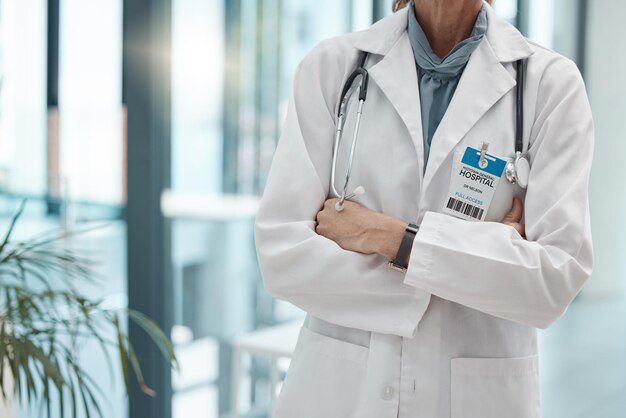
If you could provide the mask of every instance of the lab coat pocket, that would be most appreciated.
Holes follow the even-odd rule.
[[[358,399],[366,372],[369,348],[323,335],[303,326],[300,333],[297,347],[292,359],[283,385],[272,412],[271,418],[351,418],[357,409]]]
[[[500,418],[504,417],[527,418],[540,418],[540,406],[538,368],[538,360],[537,355],[515,358],[456,358],[451,360],[451,418]]]

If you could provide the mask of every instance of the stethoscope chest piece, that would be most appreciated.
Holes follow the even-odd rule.
[[[513,162],[508,162],[505,168],[505,175],[508,181],[513,184],[518,184],[522,188],[527,188],[530,171],[530,164],[527,158],[518,154]]]

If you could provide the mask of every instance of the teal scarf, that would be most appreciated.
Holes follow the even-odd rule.
[[[471,55],[483,38],[487,29],[487,18],[485,6],[480,10],[470,37],[460,42],[443,58],[438,57],[432,50],[427,38],[417,20],[414,11],[414,1],[409,3],[408,24],[407,29],[417,68],[423,133],[425,169],[433,136],[443,117],[453,96],[463,71]]]

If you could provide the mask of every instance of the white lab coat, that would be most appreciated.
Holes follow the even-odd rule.
[[[574,62],[527,40],[488,6],[488,31],[470,58],[445,116],[435,134],[425,172],[416,67],[406,30],[407,8],[362,31],[325,40],[307,55],[296,72],[289,107],[255,224],[255,240],[266,291],[308,312],[287,376],[273,412],[273,418],[540,418],[536,328],[545,328],[561,316],[591,273],[593,260],[588,207],[588,183],[593,147],[593,123],[583,81]],[[406,274],[389,269],[385,257],[348,251],[315,232],[315,217],[329,193],[331,154],[339,95],[344,82],[356,65],[358,50],[368,51],[369,86],[351,185],[363,185],[367,192],[354,200],[369,208],[419,225]],[[528,57],[524,113],[524,146],[532,165],[527,191],[501,180],[484,222],[469,222],[442,213],[450,182],[453,163],[467,147],[489,142],[489,152],[511,159],[514,154],[515,60]],[[523,198],[527,241],[500,220],[511,207],[513,195]],[[338,183],[344,179],[342,167],[338,168]]]

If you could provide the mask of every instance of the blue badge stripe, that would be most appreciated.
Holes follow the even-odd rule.
[[[492,175],[496,177],[500,177],[505,169],[506,164],[506,160],[501,159],[491,155],[492,154],[485,154],[490,158],[486,158],[487,166],[483,168],[479,166],[480,151],[471,147],[467,147],[464,154],[461,162],[467,165]]]

